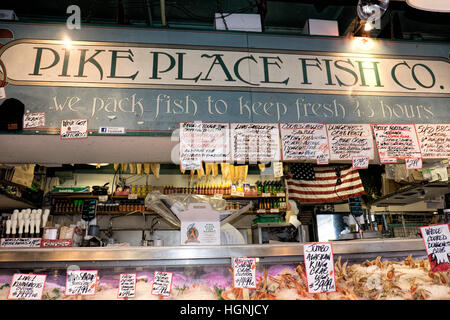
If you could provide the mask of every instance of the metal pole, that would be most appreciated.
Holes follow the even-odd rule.
[[[167,26],[166,18],[165,1],[166,0],[160,0],[161,14],[161,16],[162,26],[165,27]]]

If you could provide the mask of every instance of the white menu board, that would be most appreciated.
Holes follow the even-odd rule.
[[[369,124],[328,124],[327,127],[328,138],[330,150],[330,160],[351,160],[355,157],[366,157],[373,161],[374,157],[374,150],[372,132]]]
[[[303,245],[304,255],[304,260],[307,277],[308,289],[308,293],[315,293],[336,292],[336,287],[335,278],[334,261],[331,243],[327,242],[309,243]]]
[[[74,139],[87,138],[88,136],[88,119],[65,119],[61,121],[60,138],[63,139]]]
[[[12,280],[10,284],[10,288],[7,299],[12,300],[41,300],[45,284],[46,279],[47,275],[31,274],[14,274]]]
[[[65,292],[65,296],[78,295],[95,295],[97,283],[97,278],[98,270],[69,270],[67,272]]]
[[[183,170],[200,169],[202,161],[209,162],[218,162],[229,161],[230,158],[229,123],[214,123],[192,122],[186,122],[184,123],[180,123],[180,162]]]
[[[422,154],[422,158],[450,158],[450,124],[415,124],[416,129]]]
[[[450,269],[450,229],[448,224],[442,224],[440,225],[433,225],[424,227],[420,227],[420,229],[427,253],[430,264],[431,271],[436,272],[444,272]]]
[[[233,257],[233,277],[234,287],[239,288],[256,288],[256,258],[237,257]]]
[[[134,298],[136,293],[136,273],[121,273],[119,279],[118,298]]]
[[[270,123],[231,123],[231,141],[232,161],[235,161],[239,163],[248,162],[252,163],[261,162],[276,161],[280,160],[280,154],[279,131],[278,124]]]
[[[326,124],[320,123],[281,123],[280,127],[282,146],[282,154],[283,160],[315,160],[319,159],[321,163],[327,163],[330,156],[328,142]]]
[[[376,124],[372,125],[377,145],[378,155],[379,153],[380,162],[386,162],[392,159],[421,158],[421,153],[414,124]]]

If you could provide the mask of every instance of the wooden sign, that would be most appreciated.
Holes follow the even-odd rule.
[[[369,124],[327,124],[327,131],[330,150],[330,160],[351,160],[356,157],[366,157],[369,159],[374,159],[374,150],[372,132]]]
[[[68,271],[67,270],[65,293],[66,296],[79,295],[95,295],[97,283],[97,278],[98,270],[72,270]]]
[[[231,123],[231,141],[232,161],[235,161],[239,163],[250,162],[250,163],[276,161],[280,161],[280,154],[279,131],[278,124],[268,123]]]
[[[420,227],[421,234],[424,241],[427,254],[430,264],[431,271],[436,272],[445,272],[450,269],[450,229],[448,224],[444,224],[440,225],[432,225],[424,227]]]
[[[136,273],[121,273],[119,277],[119,279],[118,298],[134,298],[136,294]]]
[[[46,280],[47,275],[31,274],[14,274],[11,282],[9,291],[7,299],[12,300],[41,300]]]
[[[186,122],[184,123],[180,123],[180,158],[181,168],[184,170],[196,170],[201,168],[201,162],[218,162],[229,161],[230,157],[229,152],[230,145],[229,140],[229,123],[214,123],[192,122]]]
[[[152,293],[153,295],[169,297],[171,293],[171,292],[173,273],[171,272],[155,271],[154,275],[154,279],[152,287]]]
[[[307,277],[308,289],[308,293],[314,293],[335,292],[336,290],[334,262],[331,243],[325,242],[327,243],[311,243],[303,245],[304,255],[304,260]]]
[[[352,168],[357,169],[367,169],[369,165],[369,158],[365,156],[354,156],[352,159]]]
[[[282,147],[282,154],[283,160],[316,160],[320,164],[327,164],[330,156],[328,142],[326,125],[322,123],[280,123],[280,128]]]
[[[65,119],[61,121],[60,139],[75,139],[88,138],[88,119]]]
[[[380,162],[385,163],[387,159],[421,158],[421,153],[415,128],[413,124],[388,124],[384,125],[376,124],[372,126],[374,133],[378,151]]]
[[[23,119],[23,127],[24,129],[31,128],[36,128],[45,127],[45,112],[39,112],[37,113],[25,113]]]
[[[415,124],[416,129],[422,154],[422,158],[440,158],[444,159],[450,157],[450,124]]]
[[[239,288],[243,288],[252,289],[256,288],[256,258],[237,257],[233,257],[233,275],[234,287]]]

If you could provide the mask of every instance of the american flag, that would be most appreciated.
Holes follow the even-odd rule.
[[[350,167],[341,169],[332,167],[314,167],[310,164],[295,163],[290,165],[290,171],[293,175],[293,179],[287,179],[288,190],[290,199],[296,200],[302,203],[324,203],[344,201],[350,197],[355,197],[364,194],[364,188],[357,169],[354,169]]]

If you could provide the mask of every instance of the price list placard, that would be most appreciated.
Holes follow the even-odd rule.
[[[421,150],[422,154],[422,158],[442,158],[440,159],[450,158],[450,124],[416,124],[415,126],[417,132]]]
[[[391,162],[392,159],[421,158],[421,153],[415,128],[413,124],[376,124],[372,126],[374,133],[378,151],[380,162]]]
[[[268,123],[231,123],[231,134],[232,160],[240,163],[247,162],[254,163],[259,162],[280,161],[280,150],[279,131],[278,124]]]
[[[374,157],[374,150],[372,132],[369,124],[328,124],[327,127],[328,138],[330,147],[330,160],[351,160],[356,157],[366,157],[372,161]]]
[[[256,258],[238,257],[233,257],[233,275],[234,287],[238,288],[251,289],[256,288]]]
[[[196,170],[201,168],[201,162],[221,162],[230,160],[230,148],[229,123],[214,123],[192,122],[180,123],[180,162],[183,170]]]
[[[321,163],[328,163],[329,158],[330,158],[326,124],[322,123],[281,123],[280,127],[282,146],[282,154],[283,160],[316,160]]]
[[[12,280],[10,284],[10,288],[7,299],[12,300],[41,300],[46,280],[47,275],[31,274],[14,274]]]

